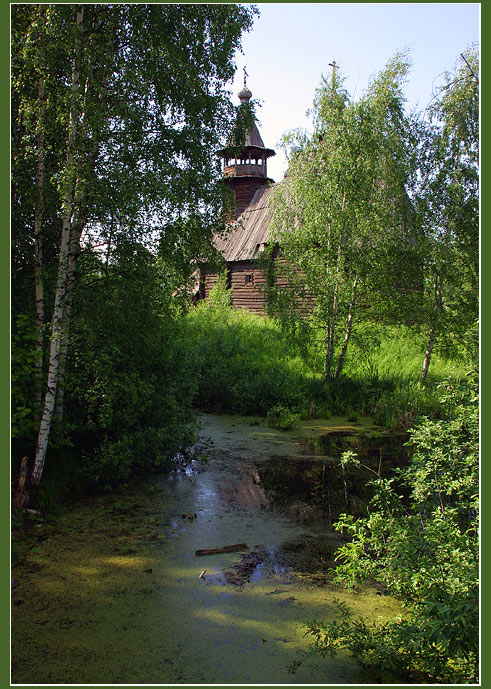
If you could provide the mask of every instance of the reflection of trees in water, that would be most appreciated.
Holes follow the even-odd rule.
[[[259,471],[261,483],[271,504],[288,510],[299,521],[313,521],[332,525],[343,511],[357,516],[366,515],[366,506],[372,494],[372,487],[366,484],[374,478],[373,473],[362,467],[358,468],[342,466],[339,460],[343,452],[349,449],[356,453],[361,462],[374,471],[385,477],[394,476],[394,470],[407,462],[408,450],[404,445],[408,437],[401,435],[395,435],[373,438],[362,436],[334,434],[306,441],[306,455],[319,454],[319,459],[297,459],[277,457],[265,463]]]
[[[240,477],[221,486],[221,490],[224,495],[238,504],[244,507],[251,507],[264,508],[269,506],[269,499],[263,487],[256,482],[255,478],[256,472],[251,473],[245,473]]]

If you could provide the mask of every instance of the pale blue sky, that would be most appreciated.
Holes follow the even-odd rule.
[[[435,85],[442,82],[441,75],[446,70],[452,70],[460,53],[480,37],[480,3],[362,3],[261,3],[256,3],[261,13],[255,20],[253,30],[243,38],[244,54],[237,54],[238,71],[233,86],[234,102],[243,82],[243,65],[247,67],[249,88],[262,105],[258,113],[262,138],[267,147],[275,148],[277,155],[268,161],[268,175],[277,181],[282,179],[286,163],[276,144],[285,130],[310,126],[305,112],[311,107],[315,90],[323,74],[330,75],[329,64],[334,58],[347,78],[345,85],[351,95],[356,98],[367,87],[370,77],[379,72],[396,51],[409,47],[412,68],[406,90],[409,105],[424,109],[431,99]]]

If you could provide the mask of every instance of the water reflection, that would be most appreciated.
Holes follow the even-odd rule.
[[[332,528],[342,512],[363,517],[373,491],[369,484],[375,472],[384,477],[391,477],[395,469],[408,460],[407,436],[369,429],[338,427],[327,432],[307,435],[272,433],[271,429],[251,429],[246,423],[231,419],[214,418],[206,418],[209,438],[192,456],[178,460],[176,481],[173,490],[179,494],[179,502],[198,518],[183,522],[181,514],[171,522],[171,535],[185,544],[189,538],[196,541],[191,550],[241,542],[249,543],[249,552],[236,557],[232,566],[227,557],[221,564],[217,558],[203,564],[206,573],[202,580],[209,586],[232,585],[239,588],[265,580],[290,583],[292,572],[324,577],[334,565],[335,552],[346,538]],[[371,470],[343,466],[339,460],[346,449],[355,452],[359,460]],[[200,460],[202,451],[206,449],[206,462]]]
[[[406,463],[408,459],[407,435],[366,435],[339,433],[332,433],[320,437],[302,439],[300,453],[305,459],[297,457],[274,457],[262,463],[258,470],[260,482],[271,505],[284,510],[298,522],[331,526],[344,511],[358,517],[366,514],[366,506],[374,489],[368,484],[374,477],[373,471],[386,478],[393,477],[395,468]],[[340,462],[341,453],[349,449],[356,453],[361,463],[372,469],[343,467]]]

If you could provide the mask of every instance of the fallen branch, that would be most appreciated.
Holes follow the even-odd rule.
[[[196,550],[196,556],[201,556],[215,554],[232,552],[236,552],[249,549],[248,548],[247,544],[242,543],[233,545],[225,546],[221,548],[208,549]]]

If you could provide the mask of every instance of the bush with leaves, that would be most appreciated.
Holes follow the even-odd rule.
[[[182,339],[179,328],[180,314],[170,295],[172,291],[167,283],[169,267],[142,246],[129,241],[120,243],[113,253],[113,261],[107,266],[102,265],[98,258],[87,253],[83,258],[85,275],[78,287],[79,301],[73,327],[73,341],[77,346],[70,356],[67,383],[67,417],[73,425],[73,438],[84,459],[84,471],[90,480],[103,484],[112,484],[125,479],[135,470],[146,470],[164,463],[194,440],[192,402],[195,392],[193,355],[191,345]]]
[[[19,314],[12,325],[11,388],[12,397],[11,410],[11,435],[15,442],[22,442],[22,453],[28,452],[29,444],[35,439],[36,425],[34,418],[34,412],[35,400],[32,392],[35,387],[35,372],[37,357],[35,346],[36,336],[33,318],[28,314]]]
[[[287,407],[299,409],[306,405],[307,392],[312,375],[301,358],[296,348],[272,320],[243,310],[233,309],[230,304],[230,292],[223,277],[219,277],[207,300],[202,302],[189,313],[184,324],[184,339],[192,344],[198,366],[197,374],[198,387],[195,405],[205,411],[226,412],[264,415],[277,404]]]
[[[384,586],[388,593],[401,600],[406,609],[406,618],[376,625],[345,619],[342,624],[326,625],[311,624],[308,631],[316,637],[316,649],[334,652],[339,647],[346,647],[365,665],[392,671],[396,667],[412,678],[423,677],[439,682],[475,682],[478,674],[479,604],[478,577],[478,509],[479,439],[477,381],[472,374],[462,384],[443,384],[441,402],[448,418],[435,421],[426,418],[412,430],[410,443],[414,450],[409,466],[398,471],[395,478],[389,480],[378,477],[373,481],[375,492],[368,509],[370,516],[356,520],[350,515],[343,515],[335,527],[353,538],[338,550],[336,580],[350,587],[364,580],[375,580]],[[344,457],[344,461],[355,465],[359,461],[353,455]],[[360,624],[365,632],[360,635]]]
[[[282,430],[290,430],[294,428],[300,420],[300,415],[291,409],[280,404],[278,404],[267,411],[267,422],[270,427]]]

